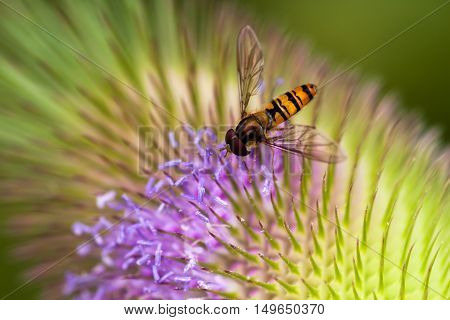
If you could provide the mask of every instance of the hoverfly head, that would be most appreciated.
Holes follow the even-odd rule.
[[[245,156],[249,154],[249,152],[246,147],[244,143],[240,140],[236,133],[234,129],[229,129],[226,134],[225,139],[225,141],[230,151],[234,154],[238,156]]]

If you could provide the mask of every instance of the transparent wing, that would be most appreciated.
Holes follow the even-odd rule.
[[[275,128],[269,131],[269,135],[266,139],[265,143],[271,147],[290,153],[298,155],[313,160],[329,163],[335,163],[340,162],[346,159],[345,155],[337,143],[321,134],[315,127],[302,125],[294,125],[289,123],[284,126]]]
[[[239,80],[240,107],[241,111],[241,118],[246,115],[246,111],[249,101],[252,96],[257,94],[262,83],[262,74],[264,66],[264,59],[260,44],[253,29],[249,26],[245,26],[240,32],[237,41],[237,64]]]

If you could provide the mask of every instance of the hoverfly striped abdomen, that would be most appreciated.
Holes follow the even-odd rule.
[[[272,101],[265,106],[265,111],[271,119],[272,121],[271,125],[269,129],[284,122],[306,106],[313,98],[317,92],[316,86],[313,84],[307,84],[296,87],[292,90],[285,93],[272,100]]]

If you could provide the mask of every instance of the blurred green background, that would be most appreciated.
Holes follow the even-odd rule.
[[[444,2],[437,0],[421,1],[417,0],[401,1],[380,0],[376,1],[344,0],[339,1],[245,0],[231,0],[242,10],[263,24],[273,25],[295,37],[308,41],[314,53],[327,57],[331,65],[346,67],[422,17]],[[377,79],[383,86],[383,91],[396,93],[404,106],[420,113],[427,123],[440,127],[445,141],[450,141],[450,100],[449,89],[450,63],[450,4],[356,67],[365,77]],[[11,245],[0,231],[0,296],[10,292],[22,283],[19,276],[26,266],[12,261],[7,254],[7,246]],[[37,298],[37,288],[32,284],[20,290],[9,298]],[[2,216],[7,212],[17,212],[19,208],[2,208]],[[6,226],[4,217],[0,222],[0,230],[5,230]],[[0,10],[10,10],[1,5]],[[229,40],[235,42],[235,34]]]

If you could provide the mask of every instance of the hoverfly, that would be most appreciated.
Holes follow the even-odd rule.
[[[266,105],[259,111],[249,114],[246,111],[250,98],[258,93],[263,80],[262,76],[264,65],[264,59],[260,44],[253,29],[249,26],[245,26],[240,32],[237,41],[237,64],[239,80],[239,85],[241,120],[235,129],[229,129],[225,135],[226,150],[238,156],[246,156],[251,153],[248,149],[262,143],[273,148],[314,160],[330,163],[335,163],[346,159],[337,143],[327,138],[312,126],[299,125],[290,123],[289,119],[306,106],[317,93],[317,87],[313,84],[307,84],[299,86],[279,96]]]

